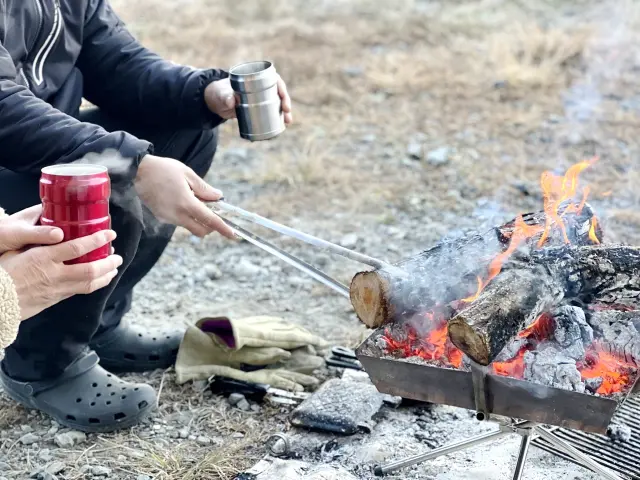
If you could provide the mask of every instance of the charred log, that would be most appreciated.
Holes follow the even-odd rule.
[[[490,283],[475,301],[449,321],[448,330],[452,343],[479,364],[486,365],[492,362],[515,335],[534,322],[540,314],[556,306],[565,298],[588,304],[594,302],[636,303],[640,295],[640,249],[631,247],[607,245],[603,246],[549,248],[533,252],[528,262],[516,261],[505,265],[503,272]]]
[[[601,346],[604,350],[630,363],[640,366],[640,311],[622,312],[623,311],[606,310],[592,313],[589,318],[589,322],[597,333],[598,339]]]
[[[477,233],[461,238],[444,241],[426,251],[395,264],[396,268],[361,272],[355,275],[351,283],[350,294],[352,304],[360,320],[372,328],[433,309],[437,305],[444,305],[469,295],[477,285],[477,276],[482,275],[489,262],[508,247],[516,224],[516,219],[481,234]],[[586,204],[579,213],[569,213],[564,217],[565,229],[570,243],[578,245],[589,245],[594,243],[589,236],[589,231],[594,214],[590,206]],[[523,219],[527,225],[545,225],[546,217],[543,212],[524,214]],[[564,235],[558,228],[553,230],[545,245],[560,245],[565,243]],[[528,239],[528,246],[536,246],[541,234]],[[597,240],[602,241],[602,231],[597,227],[596,232]]]

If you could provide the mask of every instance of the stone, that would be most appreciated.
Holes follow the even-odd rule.
[[[57,426],[51,426],[47,432],[47,435],[50,436],[54,436],[59,431],[59,427]]]
[[[223,277],[223,273],[217,265],[213,264],[206,264],[203,270],[204,274],[208,279],[213,280],[217,280]]]
[[[236,408],[237,408],[243,411],[247,411],[251,410],[251,406],[249,402],[245,399],[242,399],[241,401],[236,404]]]
[[[63,448],[71,448],[79,444],[86,442],[87,438],[85,433],[79,431],[75,431],[70,431],[57,434],[54,438],[54,442],[58,447]]]
[[[234,270],[236,275],[239,277],[253,277],[259,275],[262,271],[260,267],[246,259],[241,259],[236,265]]]
[[[32,445],[40,440],[39,436],[33,433],[28,433],[19,438],[19,442],[23,445]]]
[[[33,428],[30,425],[26,424],[20,427],[22,432],[24,433],[28,433],[33,432]]]
[[[239,432],[234,432],[231,436],[232,438],[237,439],[244,438],[245,435],[243,433]]]
[[[428,152],[426,157],[429,164],[437,166],[442,165],[448,163],[451,151],[450,147],[442,147],[435,149]]]
[[[346,234],[348,235],[343,236],[339,243],[342,247],[350,249],[352,249],[356,247],[359,240],[359,238],[357,234],[353,233]]]
[[[102,466],[96,466],[91,468],[91,473],[93,476],[102,477],[107,477],[111,474],[112,470],[110,468]]]
[[[211,440],[208,437],[204,436],[198,436],[196,440],[197,443],[203,446],[207,446],[211,444]]]
[[[5,462],[0,462],[0,471],[5,471],[5,472],[10,470],[11,468],[9,464]]]
[[[408,144],[406,153],[408,157],[414,160],[421,160],[423,153],[423,146],[421,142],[416,141],[412,141]]]
[[[607,435],[612,441],[617,442],[627,442],[631,440],[632,436],[632,430],[629,426],[612,423],[609,427],[607,431]]]
[[[181,439],[187,439],[189,435],[189,430],[186,426],[185,428],[183,428],[178,432]]]
[[[136,476],[136,480],[152,480],[151,477],[150,477],[146,475],[141,475],[143,474]]]
[[[63,463],[59,461],[54,461],[45,467],[44,470],[45,471],[51,474],[56,475],[61,472],[66,468],[64,464],[65,463]]]
[[[243,394],[237,393],[233,393],[229,395],[228,399],[228,403],[232,406],[236,406],[240,401],[245,400],[246,402],[246,400]]]

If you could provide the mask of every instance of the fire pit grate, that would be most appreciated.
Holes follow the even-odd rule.
[[[595,434],[555,427],[548,430],[557,437],[569,443],[578,450],[588,456],[601,465],[621,475],[626,479],[633,480],[640,480],[640,399],[636,396],[627,399],[620,407],[613,418],[612,423],[629,427],[631,431],[631,439],[624,442],[618,442],[611,440],[608,436]],[[544,439],[539,437],[531,443],[535,446],[572,462],[580,464],[573,458]]]

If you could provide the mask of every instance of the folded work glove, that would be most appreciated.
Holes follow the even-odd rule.
[[[258,316],[233,321],[225,317],[216,317],[200,319],[194,326],[188,328],[180,346],[176,363],[177,382],[181,384],[191,380],[205,380],[214,375],[222,376],[251,382],[268,383],[274,387],[299,391],[305,386],[317,383],[316,379],[303,373],[310,373],[324,364],[324,360],[317,356],[315,348],[325,348],[328,343],[301,327],[287,323],[278,317]],[[241,370],[242,365],[263,366],[268,368],[251,372],[245,372]]]

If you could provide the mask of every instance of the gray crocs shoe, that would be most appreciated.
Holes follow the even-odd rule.
[[[105,368],[114,372],[144,372],[159,369],[166,369],[175,364],[179,347],[185,331],[172,328],[152,330],[140,325],[126,325],[122,323],[114,329],[93,338],[89,346],[100,356],[100,364]]]
[[[40,410],[50,416],[61,425],[88,433],[109,432],[134,426],[150,414],[157,402],[154,389],[150,385],[128,383],[111,374],[98,365],[99,357],[92,352],[77,360],[66,369],[62,376],[50,381],[28,382],[20,382],[12,379],[0,368],[0,376],[6,393],[13,399],[28,408]]]

